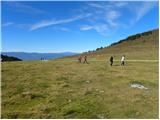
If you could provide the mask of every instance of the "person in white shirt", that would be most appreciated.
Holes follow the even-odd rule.
[[[123,55],[121,59],[121,66],[124,66],[125,62],[124,63],[125,59],[125,55]]]

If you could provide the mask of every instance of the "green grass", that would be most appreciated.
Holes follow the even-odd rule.
[[[143,36],[137,39],[130,41],[125,41],[119,44],[109,47],[87,54],[88,58],[89,64],[81,64],[77,62],[77,56],[67,57],[55,60],[48,61],[6,62],[2,63],[2,78],[1,82],[2,94],[2,118],[74,118],[122,118],[158,119],[158,72],[158,61],[127,61],[125,66],[119,66],[119,61],[116,61],[112,67],[111,67],[108,62],[110,55],[115,55],[115,60],[120,60],[121,56],[125,54],[127,60],[158,60],[159,36],[159,29],[152,31],[152,34]],[[133,83],[138,83],[143,85],[148,88],[147,90],[129,87]]]
[[[2,79],[1,83],[2,91],[2,118],[149,118],[158,118],[158,62],[136,62],[128,61],[124,67],[120,66],[117,60],[114,67],[110,67],[108,61],[89,61],[89,64],[81,64],[76,61],[72,58],[63,59],[48,61],[42,61],[20,62],[6,62],[2,63]],[[131,83],[140,83],[149,88],[148,90],[143,90],[129,87]],[[97,60],[96,56],[94,59]]]

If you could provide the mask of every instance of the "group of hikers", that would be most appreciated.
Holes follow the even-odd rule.
[[[121,66],[124,66],[125,64],[125,56],[124,54],[121,58]],[[110,64],[112,67],[114,60],[115,55],[114,58],[112,55],[110,58]]]
[[[87,56],[80,56],[78,59],[79,63],[87,63],[88,65]]]
[[[88,64],[87,58],[86,54],[85,56],[79,56],[79,57],[78,59],[79,63],[87,63]],[[125,56],[124,54],[121,58],[121,66],[124,66],[125,64]],[[114,57],[116,56],[111,56],[109,60],[110,62],[110,66],[112,66],[114,61]]]

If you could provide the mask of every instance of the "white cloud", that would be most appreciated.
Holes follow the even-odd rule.
[[[109,11],[108,11],[106,15],[106,20],[108,24],[112,27],[118,27],[118,26],[120,23],[119,22],[115,22],[115,20],[116,20],[121,16],[120,12],[113,10]]]
[[[99,34],[104,36],[108,36],[109,29],[114,29],[119,27],[120,25],[120,23],[116,21],[121,15],[120,12],[119,12],[115,10],[106,10],[102,13],[99,13],[95,12],[94,16],[93,16],[89,18],[89,23],[90,21],[91,25],[85,25],[80,27],[80,30],[84,31],[89,30],[96,30]]]
[[[89,6],[93,7],[100,8],[104,9],[104,5],[96,3],[88,3]]]
[[[129,21],[129,24],[124,26],[127,26],[124,28],[129,28],[133,26],[140,20],[149,12],[157,5],[155,4],[159,4],[158,3],[157,1],[142,1],[144,2],[136,1],[140,4],[130,4],[131,7],[128,7],[128,9],[133,16],[132,19],[127,20]]]
[[[47,20],[36,23],[32,25],[30,29],[31,31],[34,30],[44,27],[45,27],[58,24],[62,24],[72,22],[76,20],[80,19],[80,17],[75,17],[73,18],[60,20],[56,20],[52,19],[53,20]]]
[[[90,30],[94,30],[100,34],[104,36],[107,36],[108,34],[108,25],[106,24],[99,24],[95,25],[91,25],[93,26],[89,25],[85,25],[80,27],[80,30],[85,31]]]
[[[95,25],[94,28],[98,33],[104,36],[107,36],[108,34],[108,25],[106,24],[97,24],[99,25]]]
[[[99,31],[101,30],[99,28],[103,29],[102,28],[103,25],[103,27],[105,26],[105,32],[107,27],[108,30],[109,26],[112,30],[113,29],[116,27],[116,28],[121,25],[119,25],[120,23],[116,20],[121,16],[121,12],[117,10],[119,10],[122,6],[125,6],[129,3],[125,2],[90,2],[92,3],[88,3],[88,9],[95,8],[94,9],[92,9],[92,12],[93,16],[92,16],[87,20],[96,26],[95,28],[94,26],[95,30],[99,33],[102,33],[103,30]],[[85,27],[87,28],[83,28],[86,29],[91,29],[91,27]],[[100,9],[95,9],[98,8]],[[120,8],[118,9],[115,8]],[[98,25],[99,27],[97,27]]]
[[[4,23],[3,22],[2,27],[5,27],[10,26],[14,24],[13,22],[6,22],[8,23]]]
[[[38,21],[38,22],[34,24],[18,25],[21,27],[28,27],[30,31],[32,31],[41,28],[54,25],[64,24],[76,21],[77,20],[81,20],[79,19],[89,22],[83,24],[89,24],[87,25],[81,25],[80,29],[81,31],[94,30],[98,33],[102,35],[106,36],[110,30],[110,29],[114,30],[115,29],[119,29],[123,27],[121,26],[130,26],[127,24],[131,22],[129,21],[134,21],[133,24],[134,24],[147,14],[155,5],[155,4],[159,2],[138,2],[141,4],[139,4],[135,2],[117,1],[114,1],[110,2],[87,2],[87,5],[85,6],[77,12],[78,10],[75,12],[79,15],[66,19],[53,19]],[[19,11],[24,12],[30,12],[41,13],[45,13],[45,11],[38,9],[23,3],[24,2],[12,2],[15,4],[11,5],[19,9]],[[124,13],[123,14],[124,10],[128,13],[132,14],[128,16],[132,16],[131,17],[125,16],[127,15],[124,16],[126,21],[125,22],[121,21],[123,20],[118,18],[123,17]],[[62,27],[58,26],[59,30],[65,31],[69,31],[69,29],[67,29],[61,26]],[[9,22],[8,26],[13,24]],[[132,9],[132,12],[128,10]],[[7,23],[6,25],[3,26],[7,26]],[[125,6],[125,10],[124,8]]]
[[[93,29],[93,26],[85,25],[86,26],[81,26],[80,30],[85,31]]]
[[[116,22],[115,22],[112,20],[107,20],[107,23],[112,27],[118,27],[120,23]]]
[[[153,2],[152,0],[152,2],[148,1],[146,2],[145,2],[140,6],[136,8],[135,9],[136,15],[136,19],[134,20],[138,21],[144,16],[155,6],[157,2]]]
[[[49,26],[53,25],[62,24],[73,22],[80,19],[90,16],[92,14],[88,13],[90,14],[81,15],[77,16],[67,19],[56,20],[52,19],[50,20],[46,20],[36,23],[32,25],[31,24],[30,31],[35,30],[40,28]]]
[[[119,7],[124,7],[129,4],[127,3],[129,2],[123,1],[117,1],[115,2],[116,1],[113,2],[114,6]]]
[[[138,2],[140,1],[135,2],[129,1],[112,1],[108,2],[94,2],[88,3],[89,7],[87,8],[90,9],[91,7],[92,11],[92,14],[95,16],[90,17],[88,21],[95,25],[100,27],[93,27],[92,29],[95,29],[98,33],[102,33],[102,31],[107,31],[108,28],[113,29],[111,30],[122,28],[127,28],[131,27],[142,18],[151,10],[153,9],[156,4],[158,4],[158,2],[148,1],[144,1]],[[107,25],[104,30],[99,31],[101,30],[99,28],[103,29],[102,28],[102,24],[103,25]],[[120,17],[124,17],[125,18],[125,22],[120,19]],[[129,13],[130,14],[126,16],[125,13]],[[124,14],[124,10],[126,11]],[[86,29],[90,29],[88,28],[86,27]],[[132,12],[130,10],[131,8]],[[101,25],[97,25],[100,24],[101,24]],[[92,8],[94,8],[93,10]],[[89,28],[91,29],[91,27]],[[84,29],[85,31],[85,28]]]
[[[106,15],[106,18],[110,20],[112,20],[116,19],[120,17],[120,13],[118,11],[112,10],[110,11],[108,11]]]

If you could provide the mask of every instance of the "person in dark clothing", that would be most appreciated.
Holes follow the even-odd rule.
[[[87,56],[84,56],[84,62],[82,63],[87,63],[88,64],[87,60]]]
[[[113,63],[113,56],[111,56],[110,59],[110,64],[112,67]]]

